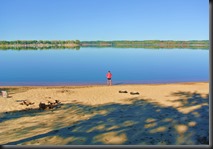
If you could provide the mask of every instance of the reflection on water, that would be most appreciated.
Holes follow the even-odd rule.
[[[139,83],[155,83],[195,81],[209,81],[209,50],[197,49],[154,49],[132,48],[102,48],[88,47],[86,48],[82,47],[79,49],[65,49],[31,50],[0,50],[0,64],[1,68],[0,75],[0,85],[56,85],[91,84],[106,84],[106,79],[105,77],[108,70],[112,71],[113,77],[113,83],[116,84]]]

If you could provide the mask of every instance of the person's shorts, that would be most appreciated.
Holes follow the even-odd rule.
[[[111,78],[108,78],[106,79],[111,80]]]

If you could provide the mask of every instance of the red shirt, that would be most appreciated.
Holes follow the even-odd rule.
[[[106,78],[111,78],[112,76],[112,74],[108,72],[106,76],[108,77]]]

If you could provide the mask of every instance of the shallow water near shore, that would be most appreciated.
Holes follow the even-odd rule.
[[[0,60],[1,65],[0,82],[0,86],[23,85],[23,86],[32,85],[68,85],[91,84],[105,84],[106,80],[105,75],[109,69],[113,75],[113,84],[126,84],[149,83],[161,83],[184,82],[188,82],[209,81],[209,50],[197,49],[153,49],[131,48],[102,48],[88,47],[86,48],[80,48],[79,50],[73,49],[64,49],[32,50],[0,50],[1,59]]]

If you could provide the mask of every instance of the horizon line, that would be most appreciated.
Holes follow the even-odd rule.
[[[67,39],[63,40],[59,39],[58,40],[56,39],[52,40],[48,40],[44,39],[46,40],[42,39],[18,39],[16,40],[0,40],[1,41],[41,41],[39,40],[48,41],[69,41],[67,40],[71,41],[69,40],[76,41],[76,40],[83,41],[209,41],[209,39],[198,40],[194,39],[188,40],[162,40],[158,39],[154,40],[156,39],[142,40],[86,40],[72,39]]]

